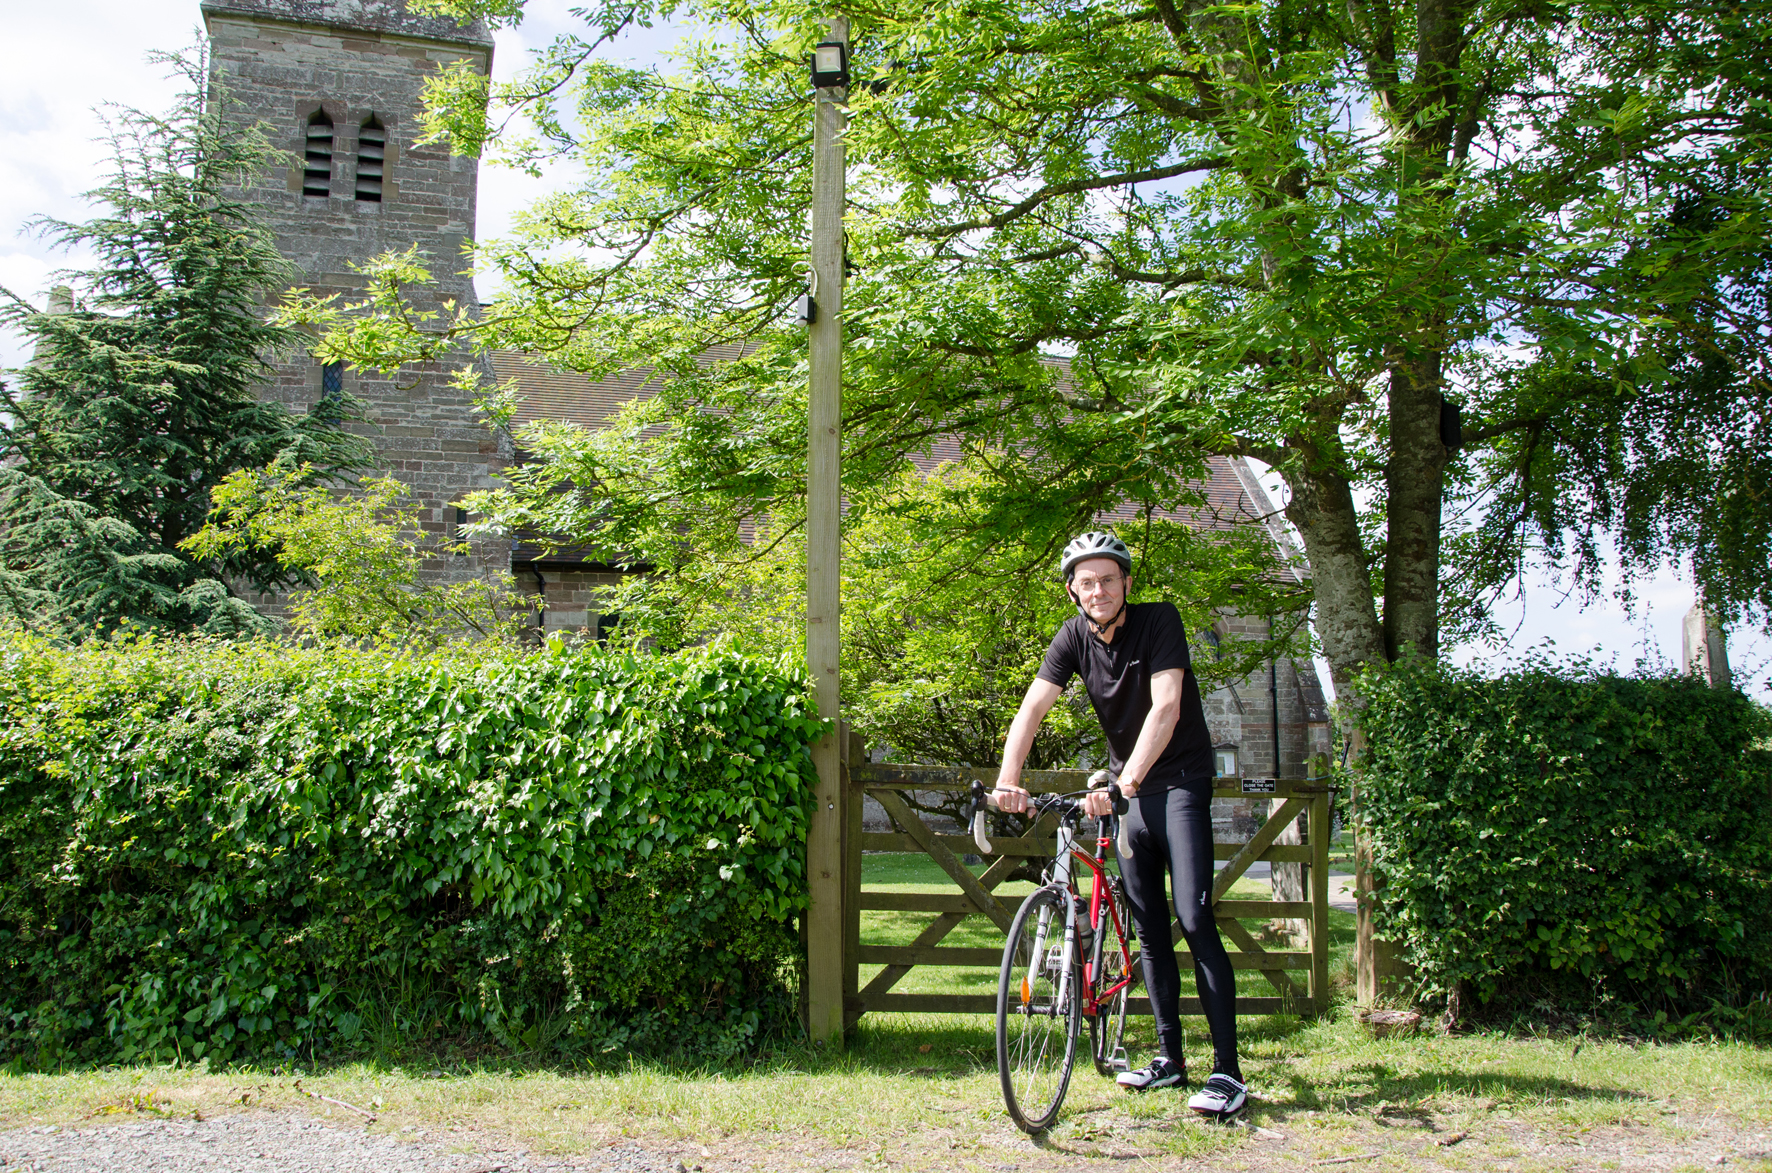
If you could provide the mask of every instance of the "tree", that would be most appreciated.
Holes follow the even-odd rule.
[[[183,550],[202,560],[272,555],[282,570],[311,584],[291,596],[289,606],[295,627],[302,633],[434,647],[457,639],[521,641],[539,599],[528,601],[516,596],[509,576],[478,577],[450,584],[422,581],[427,559],[468,553],[465,542],[423,546],[412,536],[421,533],[417,508],[405,486],[393,478],[363,477],[354,492],[315,483],[311,468],[236,470],[213,488],[214,506],[207,525],[183,543]]]
[[[254,388],[272,373],[267,360],[302,340],[293,330],[267,322],[264,303],[287,285],[291,273],[239,189],[247,175],[282,159],[259,130],[228,119],[224,94],[208,94],[201,61],[166,57],[192,86],[165,115],[119,110],[112,121],[113,170],[108,181],[89,195],[106,210],[83,224],[41,218],[35,226],[64,247],[87,246],[97,255],[94,269],[64,275],[72,284],[67,303],[41,311],[7,290],[0,320],[35,341],[35,360],[0,388],[0,551],[4,606],[25,622],[73,632],[107,628],[125,620],[152,627],[228,631],[266,625],[227,583],[265,590],[295,582],[269,550],[236,551],[196,560],[179,548],[204,523],[212,488],[233,471],[282,464],[325,476],[366,464],[367,446],[331,423],[255,399]]]
[[[1027,519],[1088,518],[1135,501],[1168,504],[1216,453],[1255,456],[1279,470],[1309,563],[1314,625],[1358,744],[1359,679],[1407,655],[1438,657],[1444,633],[1482,630],[1488,602],[1531,561],[1566,567],[1593,590],[1609,535],[1632,566],[1669,555],[1690,559],[1714,608],[1771,622],[1765,581],[1772,498],[1765,493],[1767,146],[1769,14],[1750,5],[1656,0],[1264,0],[1229,6],[1197,0],[975,0],[960,7],[867,0],[843,6],[854,30],[844,459],[850,523],[934,436],[951,435],[992,477],[963,528],[1016,541]],[[500,150],[520,166],[562,156],[583,165],[586,182],[541,201],[511,239],[481,247],[507,290],[470,333],[597,374],[645,364],[674,377],[648,432],[628,432],[628,460],[600,465],[571,492],[481,502],[495,518],[549,517],[578,541],[634,544],[647,509],[679,523],[678,542],[734,540],[745,516],[792,521],[802,488],[803,380],[788,305],[804,289],[811,105],[804,62],[825,10],[784,0],[704,0],[667,10],[715,27],[670,76],[597,61],[595,46],[661,10],[647,0],[615,0],[582,11],[589,34],[558,39],[523,80],[492,90],[464,69],[446,71],[432,89],[433,129],[467,151]],[[371,362],[397,316],[382,305],[355,324],[336,316],[338,352]],[[427,0],[433,11],[517,21],[524,0]],[[407,354],[437,355],[463,335],[459,324],[401,338]],[[396,302],[404,275],[388,267],[378,298]],[[1040,362],[1041,350],[1071,354],[1067,378]]]
[[[989,528],[969,533],[963,522],[978,515],[989,477],[958,463],[927,473],[908,473],[879,491],[884,504],[857,511],[844,533],[841,663],[845,721],[873,747],[890,753],[891,760],[986,765],[997,762],[1011,720],[1055,630],[1075,610],[1055,588],[1052,565],[1029,566],[1058,526],[1036,523],[1016,542]],[[721,557],[681,558],[668,575],[634,576],[610,592],[607,602],[629,637],[685,642],[718,632],[758,655],[794,657],[803,647],[806,602],[804,533],[798,525],[763,521],[742,546]],[[1177,599],[1196,644],[1195,662],[1205,690],[1256,672],[1264,655],[1297,640],[1300,612],[1270,640],[1226,641],[1214,628],[1222,613],[1284,608],[1282,584],[1272,581],[1273,547],[1266,535],[1251,528],[1206,538],[1174,520],[1145,516],[1123,527],[1135,553],[1135,599]],[[1034,769],[1066,768],[1102,759],[1099,729],[1084,696],[1075,692],[1043,724],[1029,760]],[[570,442],[595,447],[598,436]]]
[[[1085,519],[1128,502],[1177,500],[1209,453],[1254,455],[1279,470],[1310,565],[1315,627],[1343,697],[1356,698],[1358,675],[1408,653],[1437,656],[1448,601],[1456,631],[1480,628],[1486,601],[1531,559],[1562,563],[1594,582],[1602,535],[1639,533],[1636,557],[1693,556],[1712,596],[1765,617],[1764,569],[1703,553],[1772,533],[1766,496],[1754,493],[1769,380],[1763,356],[1765,172],[1766,15],[1724,3],[1426,0],[1335,6],[1280,0],[1230,7],[1164,0],[1067,6],[988,0],[955,9],[877,0],[844,8],[854,26],[844,483],[854,512],[935,436],[952,435],[992,476],[967,527],[1012,536],[1028,517]],[[467,150],[500,149],[520,164],[560,155],[584,166],[586,183],[542,201],[513,238],[481,247],[508,290],[481,321],[402,336],[404,356],[437,356],[466,332],[596,374],[646,364],[674,377],[619,461],[601,463],[574,493],[482,503],[506,519],[545,518],[577,540],[637,543],[646,515],[667,517],[654,534],[736,535],[742,517],[792,518],[802,481],[801,345],[786,308],[804,288],[810,97],[803,62],[819,12],[791,3],[712,0],[681,10],[724,31],[687,54],[676,77],[596,61],[594,46],[655,11],[645,0],[585,10],[590,35],[555,42],[527,77],[491,93],[466,71],[446,71],[433,88],[434,129]],[[416,272],[391,265],[368,315],[297,313],[336,327],[335,354],[373,363],[399,316],[386,309]],[[515,21],[521,0],[432,0],[434,10]],[[1674,460],[1693,426],[1728,438],[1705,460]],[[1726,525],[1692,508],[1695,492],[1741,504]],[[1072,352],[1067,376],[1040,361],[1042,349]],[[740,344],[733,361],[704,361],[720,345]],[[1715,393],[1683,394],[1708,369]],[[535,134],[500,139],[525,114]]]

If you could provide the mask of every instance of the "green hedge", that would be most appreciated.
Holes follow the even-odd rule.
[[[1416,662],[1367,681],[1370,760],[1361,783],[1361,820],[1370,831],[1375,867],[1384,879],[1376,925],[1385,936],[1402,941],[1427,993],[1447,993],[1462,981],[1487,1002],[1512,978],[1532,974],[1576,975],[1642,1003],[1693,996],[1731,1001],[1764,989],[1772,973],[1772,755],[1766,750],[1772,717],[1738,693],[1717,691],[1690,677],[1625,678],[1588,670],[1534,666],[1493,679]]]
[[[819,729],[798,679],[717,649],[651,657],[552,647],[529,654],[472,649],[419,660],[350,647],[133,639],[62,650],[18,633],[0,633],[0,1051],[17,1064],[344,1054],[380,1045],[491,1044],[509,1048],[737,1047],[790,1016],[799,947],[793,918],[804,905],[803,836],[813,775],[807,747]]]

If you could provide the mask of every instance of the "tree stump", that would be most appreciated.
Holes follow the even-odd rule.
[[[1418,1029],[1422,1021],[1422,1016],[1419,1012],[1408,1010],[1381,1009],[1364,1012],[1359,1017],[1374,1038],[1401,1037],[1411,1034]]]

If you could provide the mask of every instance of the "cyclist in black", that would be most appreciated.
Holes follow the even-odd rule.
[[[1137,1090],[1187,1085],[1179,1007],[1180,977],[1170,929],[1164,879],[1173,880],[1174,907],[1194,960],[1196,981],[1215,1051],[1214,1071],[1188,1105],[1205,1114],[1227,1114],[1239,1110],[1247,1099],[1236,1047],[1235,978],[1210,906],[1214,869],[1210,807],[1214,774],[1212,748],[1181,619],[1172,603],[1129,604],[1131,557],[1126,545],[1112,533],[1090,532],[1067,544],[1059,568],[1078,614],[1059,628],[1009,730],[997,785],[997,805],[1006,812],[1026,810],[1029,795],[1019,784],[1021,770],[1042,720],[1073,677],[1081,676],[1109,746],[1109,768],[1131,805],[1125,819],[1132,854],[1120,857],[1121,873],[1137,931],[1161,1052],[1146,1068],[1117,1075],[1119,1084]],[[1103,791],[1085,799],[1087,812],[1099,816],[1112,808]]]

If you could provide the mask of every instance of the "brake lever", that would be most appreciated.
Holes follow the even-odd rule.
[[[966,809],[970,811],[970,819],[972,836],[981,854],[993,854],[993,849],[985,833],[985,812],[987,808],[986,792],[982,783],[975,780],[971,787],[971,800]]]
[[[1130,808],[1130,802],[1117,785],[1117,781],[1109,771],[1102,769],[1092,774],[1089,780],[1090,789],[1094,789],[1104,785],[1108,787],[1112,803],[1112,810],[1118,821],[1116,844],[1121,857],[1130,857],[1130,847],[1129,834],[1124,817]]]

